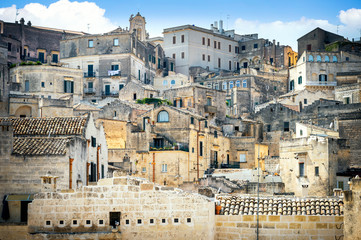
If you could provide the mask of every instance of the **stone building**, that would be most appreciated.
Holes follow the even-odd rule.
[[[4,118],[0,120],[1,126],[1,182],[2,188],[0,194],[2,200],[6,195],[10,211],[10,218],[6,221],[15,222],[27,222],[27,204],[32,200],[33,194],[43,191],[49,191],[69,189],[74,189],[89,184],[107,176],[108,164],[108,150],[103,128],[101,125],[97,127],[94,122],[92,116],[86,117],[66,117],[44,118]],[[4,202],[0,202],[1,210]]]
[[[8,52],[7,51],[8,62],[14,64],[26,61],[31,61],[36,62],[57,64],[59,62],[60,52],[60,41],[63,37],[72,36],[84,35],[84,33],[80,32],[57,29],[33,26],[29,20],[27,25],[22,17],[19,22],[12,23],[0,21],[0,39],[6,43]]]
[[[360,208],[361,204],[360,198],[361,196],[361,180],[359,176],[355,177],[357,178],[353,178],[350,182],[351,189],[347,191],[344,192],[345,211],[344,218],[344,239],[347,240],[359,239],[361,233],[360,230],[360,216],[358,213],[358,209]]]
[[[337,41],[343,41],[344,37],[324,30],[318,27],[301,37],[297,40],[298,44],[298,54],[300,55],[304,53],[304,51],[318,51],[322,52],[326,50],[326,45]]]
[[[97,101],[103,97],[111,96],[118,97],[119,92],[130,80],[137,80],[145,84],[151,84],[156,74],[162,74],[164,69],[167,69],[169,64],[160,45],[155,45],[145,40],[146,35],[145,30],[145,20],[138,12],[137,16],[130,18],[130,30],[119,28],[107,33],[95,35],[87,35],[76,37],[71,37],[64,39],[60,42],[61,54],[62,63],[66,64],[68,67],[81,69],[84,73],[83,81],[85,97],[94,101]]]
[[[131,80],[126,86],[119,91],[119,99],[125,101],[133,102],[139,99],[150,98],[155,98],[160,97],[159,95],[159,91],[155,89],[154,88],[153,86],[148,84],[144,84],[136,80]]]
[[[31,117],[62,116],[72,116],[73,114],[72,108],[74,104],[77,104],[83,97],[82,73],[80,70],[54,66],[42,65],[23,65],[10,69],[10,85],[11,83],[10,94],[9,115],[18,117],[22,116]]]
[[[340,72],[336,74],[336,79],[339,85],[335,87],[335,100],[343,102],[345,104],[361,103],[361,90],[360,86],[361,80],[361,72]]]
[[[221,121],[225,120],[226,114],[226,103],[225,92],[199,85],[195,84],[177,87],[169,89],[163,91],[163,97],[172,103],[173,103],[173,106],[182,109],[186,109],[190,111],[200,115],[204,117],[208,117],[209,119],[216,118]]]
[[[153,85],[155,89],[162,91],[162,90],[166,90],[170,88],[178,87],[180,86],[189,84],[192,81],[187,76],[180,73],[173,73],[169,72],[168,76],[164,77],[157,76],[154,78],[154,82]]]
[[[0,115],[1,117],[8,116],[8,106],[9,106],[8,102],[10,85],[9,84],[9,75],[7,59],[7,52],[6,43],[1,41],[1,38],[0,41]]]

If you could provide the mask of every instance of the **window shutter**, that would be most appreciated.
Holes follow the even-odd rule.
[[[173,102],[174,107],[176,107],[176,100],[174,100],[174,104]]]
[[[64,81],[64,93],[66,93],[66,85],[67,81],[65,79]]]
[[[180,107],[184,106],[182,104],[182,99],[180,99]]]
[[[71,93],[75,92],[74,91],[74,82],[71,82]]]

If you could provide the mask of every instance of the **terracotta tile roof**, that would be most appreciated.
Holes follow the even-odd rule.
[[[262,215],[327,215],[329,216],[334,215],[338,216],[343,214],[343,201],[339,198],[305,198],[305,199],[281,197],[277,198],[273,197],[261,197],[259,201],[259,214]],[[257,214],[257,198],[255,197],[218,196],[217,199],[219,200],[222,207],[220,214],[223,215],[253,215]]]
[[[39,136],[44,135],[48,136],[59,135],[81,135],[85,127],[87,119],[86,117],[55,117],[51,118],[0,118],[0,123],[4,121],[8,121],[10,120],[13,126],[14,131],[14,135],[37,135]]]
[[[66,138],[61,138],[35,137],[15,137],[13,144],[13,154],[28,155],[62,155],[66,154],[67,144],[71,139]]]

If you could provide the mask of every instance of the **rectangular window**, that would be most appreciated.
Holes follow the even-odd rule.
[[[190,119],[191,124],[194,124],[194,118],[192,116]]]
[[[205,37],[202,37],[202,45],[205,45]]]
[[[105,168],[103,164],[101,166],[101,178],[104,178],[105,176]]]
[[[92,136],[91,139],[91,145],[92,147],[96,147],[96,138]]]
[[[52,62],[54,63],[58,63],[58,54],[53,54],[52,57]]]
[[[204,126],[206,128],[208,128],[208,123],[209,122],[205,121]]]
[[[301,128],[300,132],[300,136],[304,135],[303,134],[303,130]]]
[[[240,154],[239,157],[239,162],[243,163],[247,162],[246,159],[246,154]]]
[[[239,53],[239,47],[237,46],[235,46],[235,53]]]
[[[167,172],[167,164],[162,164],[162,172]]]
[[[328,81],[327,80],[327,75],[323,74],[320,74],[319,77],[319,81],[324,82]]]
[[[45,88],[45,82],[41,82],[41,87],[44,88]]]
[[[44,52],[39,52],[38,55],[38,61],[40,61],[42,63],[46,62],[45,61],[45,56]]]
[[[222,59],[218,58],[218,68],[221,68],[221,60]]]
[[[29,80],[25,80],[25,92],[29,92]]]
[[[304,104],[307,104],[307,99],[304,99]]]
[[[209,54],[208,57],[208,62],[210,62],[210,58],[211,59]]]
[[[319,176],[319,167],[317,165],[315,168],[315,176]]]
[[[93,48],[94,46],[93,40],[88,40],[88,46],[89,48]]]
[[[289,131],[289,122],[284,122],[284,131],[287,132]]]
[[[344,190],[344,182],[342,181],[337,181],[337,188],[339,188],[343,190]]]
[[[11,51],[12,49],[12,45],[9,41],[8,44],[8,51],[12,52]]]
[[[114,39],[113,40],[113,45],[115,46],[119,46],[119,40],[120,39],[116,38]]]
[[[120,223],[120,219],[121,213],[119,212],[109,212],[109,222],[110,226],[113,226],[111,227],[116,228],[119,223]]]
[[[143,173],[146,172],[146,167],[142,167],[142,171]]]
[[[229,68],[230,72],[232,68],[232,63],[233,62],[229,61]]]
[[[232,47],[233,46],[229,45],[229,52],[231,52]]]
[[[112,71],[116,71],[119,70],[119,65],[111,65],[111,69]]]
[[[73,93],[74,91],[74,83],[75,82],[71,81],[64,80],[64,93]]]
[[[257,49],[258,48],[258,44],[256,42],[254,45],[254,49]]]
[[[217,48],[217,41],[214,41],[214,48]]]
[[[218,49],[221,49],[221,44],[222,43],[218,42]]]
[[[311,51],[312,48],[310,43],[309,45],[308,43],[307,47],[307,51]]]
[[[176,36],[173,36],[173,44],[176,44]]]
[[[214,134],[214,138],[218,138],[218,133],[215,129]]]
[[[241,48],[242,52],[244,50],[246,50],[246,46],[244,44]]]
[[[302,84],[302,76],[299,76],[298,79],[298,84]]]
[[[269,123],[267,126],[267,132],[271,132],[271,125]]]
[[[181,54],[181,58],[184,59],[185,55],[185,53],[183,51]]]
[[[210,46],[210,39],[208,37],[208,40],[207,45]]]
[[[172,58],[175,59],[176,58],[176,54],[174,54],[176,53],[172,54]]]
[[[203,143],[204,142],[200,141],[199,150],[199,156],[203,156]]]
[[[205,61],[205,54],[202,55],[202,60]]]
[[[183,35],[181,35],[181,41],[183,44],[185,40],[185,36]]]
[[[304,163],[299,163],[299,176],[302,177],[304,176]]]

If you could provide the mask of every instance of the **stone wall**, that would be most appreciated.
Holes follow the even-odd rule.
[[[202,196],[185,193],[178,189],[155,186],[142,180],[124,177],[116,177],[114,178],[101,180],[97,186],[84,187],[74,192],[66,192],[41,193],[36,195],[34,200],[29,206],[29,229],[32,239],[46,239],[50,236],[56,238],[79,239],[85,231],[93,240],[104,234],[120,233],[121,239],[212,239],[214,235],[214,204]],[[110,216],[115,212],[120,212],[119,227],[111,229]],[[109,235],[107,239],[116,239]]]
[[[361,206],[361,200],[360,202],[361,196],[361,179],[359,178],[355,178],[351,180],[351,186],[352,190],[350,191],[345,191],[344,194],[344,200],[345,204],[344,211],[344,228],[345,240],[348,240],[359,239],[361,235],[361,226],[360,228],[361,221],[361,217],[359,213],[359,210]]]
[[[325,240],[342,239],[343,233],[343,216],[304,216],[300,215],[292,216],[285,216],[259,215],[259,233],[260,239],[285,239],[293,240],[296,239],[323,239]],[[250,240],[256,239],[257,221],[257,215],[236,215],[232,216],[216,215],[215,220],[216,227],[215,230],[216,235],[215,239],[220,240],[241,239]]]
[[[26,239],[30,239],[30,235],[28,233],[28,226],[24,224],[0,224],[0,238],[1,240],[5,240],[5,238],[2,238],[6,236],[6,240],[17,240],[21,239],[25,240]]]

